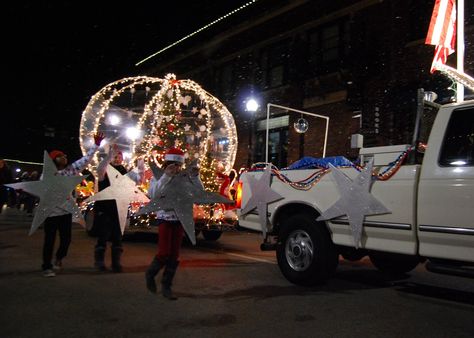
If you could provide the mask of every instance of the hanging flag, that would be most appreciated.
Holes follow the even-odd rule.
[[[425,44],[430,44],[436,46],[434,59],[430,70],[432,74],[437,69],[436,67],[439,63],[446,64],[447,57],[455,51],[456,27],[456,0],[436,0],[432,15],[428,32],[425,42]]]

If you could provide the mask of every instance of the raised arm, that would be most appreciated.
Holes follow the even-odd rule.
[[[191,182],[195,185],[199,186],[204,189],[203,183],[202,182],[200,178],[200,169],[199,165],[197,161],[194,161],[190,163],[189,171],[189,175]]]
[[[83,169],[90,163],[94,154],[98,149],[102,140],[104,139],[104,135],[101,133],[94,135],[95,145],[89,149],[86,155],[81,158],[68,166],[64,169],[57,172],[58,175],[67,176],[72,176],[80,174]]]
[[[165,170],[165,173],[157,180],[154,176],[150,181],[148,192],[148,196],[152,199],[158,196],[173,177],[172,175],[168,175]]]
[[[140,158],[137,162],[137,168],[133,170],[126,174],[126,175],[134,181],[135,181],[136,184],[140,184],[143,182],[145,175],[145,171],[144,160]]]
[[[97,168],[97,172],[98,178],[99,181],[103,181],[105,178],[106,173],[108,164],[109,164],[114,156],[114,152],[111,147],[109,152],[105,158],[100,162]]]

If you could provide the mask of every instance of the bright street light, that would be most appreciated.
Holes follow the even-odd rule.
[[[259,106],[258,102],[254,99],[249,99],[246,103],[246,110],[249,111],[254,112],[258,110]]]

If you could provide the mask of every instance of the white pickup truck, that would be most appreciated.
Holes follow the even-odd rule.
[[[262,250],[276,249],[278,264],[284,276],[294,284],[311,285],[326,279],[336,270],[340,255],[347,260],[357,260],[367,255],[376,268],[389,273],[405,273],[416,267],[418,263],[427,261],[426,266],[429,271],[474,277],[474,101],[440,106],[421,100],[413,145],[364,148],[360,150],[361,164],[373,163],[372,183],[368,193],[389,210],[383,214],[370,214],[370,206],[361,220],[360,241],[354,242],[354,229],[347,216],[350,210],[340,217],[321,220],[321,216],[342,197],[335,178],[334,170],[340,170],[349,182],[356,182],[363,169],[357,166],[324,169],[274,170],[269,183],[270,189],[283,198],[266,203],[268,222],[264,225],[256,209],[243,212],[252,195],[257,193],[248,184],[254,184],[266,173],[260,170],[246,172],[241,175],[239,192],[242,208],[239,215],[239,226],[265,233]],[[419,152],[418,141],[423,141],[426,146],[423,154]],[[342,207],[351,209],[356,207],[342,203]]]

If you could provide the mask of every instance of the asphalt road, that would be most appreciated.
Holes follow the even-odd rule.
[[[175,280],[174,291],[180,298],[175,302],[147,292],[143,274],[156,249],[156,236],[152,234],[130,237],[124,243],[124,273],[97,272],[92,268],[95,239],[90,237],[78,226],[73,229],[73,240],[68,257],[64,261],[64,269],[55,278],[43,278],[40,270],[43,233],[41,229],[31,236],[27,235],[31,219],[15,211],[8,210],[0,216],[0,337],[7,337],[227,337],[474,337],[474,280],[434,274],[425,271],[423,265],[400,280],[389,280],[374,269],[368,260],[355,263],[341,261],[337,274],[324,285],[311,288],[298,287],[286,281],[279,271],[273,252],[260,252],[259,247],[260,239],[258,234],[239,232],[227,232],[216,242],[207,242],[198,238],[198,246],[183,245],[180,265]],[[107,263],[111,262],[108,251]]]

